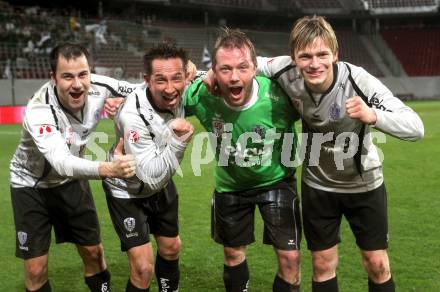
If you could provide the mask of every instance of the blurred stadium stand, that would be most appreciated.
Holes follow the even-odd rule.
[[[0,80],[0,87],[13,77],[17,80],[46,79],[50,69],[48,53],[60,41],[82,42],[92,53],[94,61],[94,70],[98,73],[122,79],[140,79],[142,75],[142,55],[145,50],[163,40],[173,40],[189,51],[191,60],[200,68],[205,69],[202,60],[204,46],[211,50],[220,26],[241,27],[255,43],[259,55],[268,56],[285,55],[289,53],[288,40],[291,26],[296,19],[306,14],[325,15],[335,28],[340,46],[339,59],[364,67],[372,74],[385,80],[399,93],[410,96],[410,88],[401,84],[411,84],[410,78],[439,77],[440,27],[439,0],[206,0],[115,0],[83,10],[82,6],[66,9],[54,4],[44,6],[45,1],[36,1],[34,6],[21,6],[0,0]],[[429,94],[420,94],[425,97]]]

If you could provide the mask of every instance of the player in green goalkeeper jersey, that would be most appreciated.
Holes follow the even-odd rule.
[[[225,29],[217,40],[213,54],[213,73],[217,81],[219,92],[218,96],[211,95],[202,80],[195,81],[185,92],[185,110],[187,115],[195,115],[210,134],[216,157],[215,178],[215,187],[212,203],[212,235],[214,240],[224,246],[224,283],[227,292],[248,291],[249,273],[246,258],[246,246],[254,242],[254,209],[258,207],[264,222],[264,230],[263,243],[272,245],[278,260],[278,270],[273,283],[273,291],[299,291],[300,276],[299,253],[301,234],[301,225],[293,162],[295,146],[294,122],[297,116],[286,95],[276,83],[264,77],[256,77],[256,55],[254,47],[250,40],[240,31]]]

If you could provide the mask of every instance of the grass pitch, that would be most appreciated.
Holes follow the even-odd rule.
[[[425,124],[425,138],[415,143],[400,141],[387,135],[387,143],[378,145],[384,153],[384,173],[388,194],[389,227],[390,241],[389,251],[393,276],[397,284],[397,291],[412,291],[440,292],[440,215],[439,183],[440,173],[440,102],[411,102],[410,106],[419,113]],[[210,203],[213,186],[213,163],[201,166],[201,176],[194,176],[190,163],[192,147],[189,147],[182,165],[183,177],[175,176],[175,180],[180,196],[180,212],[181,236],[183,245],[180,261],[182,292],[215,291],[224,291],[222,278],[223,266],[223,249],[210,238]],[[9,162],[17,145],[20,134],[20,125],[2,125],[0,129],[0,188],[1,192],[0,215],[0,291],[24,291],[23,262],[15,257],[15,235],[10,198],[9,183]],[[109,217],[100,181],[93,181],[92,186],[102,229],[102,235],[106,257],[112,277],[113,291],[124,291],[128,275],[128,266],[125,254],[120,251],[119,241]],[[56,245],[52,243],[49,256],[49,275],[53,291],[88,291],[83,281],[81,261],[73,245],[69,244]],[[362,267],[359,252],[346,222],[344,220],[341,232],[342,242],[339,248],[340,260],[338,275],[340,290],[348,292],[367,291],[367,279]],[[261,218],[257,214],[256,242],[249,247],[247,255],[251,276],[250,291],[259,292],[272,291],[272,283],[276,270],[276,259],[271,247],[262,245]],[[311,270],[310,256],[303,239],[302,246],[302,291],[310,291]],[[109,133],[109,144],[114,140],[113,127],[110,121],[103,121],[97,130]],[[192,119],[198,130],[203,130],[196,121]],[[155,280],[150,291],[157,291]],[[108,147],[108,143],[103,143],[103,147]]]

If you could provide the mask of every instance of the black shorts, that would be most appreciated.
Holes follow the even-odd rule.
[[[103,183],[110,215],[116,232],[120,238],[122,251],[126,251],[133,247],[142,245],[150,241],[149,233],[153,234],[157,236],[174,237],[178,236],[179,232],[178,221],[178,195],[174,184],[171,180],[164,189],[157,193],[147,198],[117,198],[112,196],[110,191],[104,183]]]
[[[299,250],[301,238],[301,221],[298,198],[296,191],[296,180],[289,180],[289,181],[278,183],[269,187],[236,192],[220,193],[214,191],[212,203],[211,218],[211,235],[216,242],[228,247],[237,247],[249,244],[255,241],[254,232],[254,215],[256,206],[258,206],[264,222],[264,226],[263,243],[272,245],[276,248],[282,250]]]
[[[302,209],[304,232],[307,242],[308,248],[313,251],[325,250],[337,244],[341,241],[340,236],[340,225],[343,214],[345,216],[356,239],[356,242],[360,249],[367,251],[385,249],[388,247],[387,197],[384,184],[374,190],[368,192],[351,194],[327,192],[313,188],[302,182]]]
[[[26,187],[20,188],[11,188],[11,198],[13,209],[16,232],[16,256],[20,258],[27,259],[37,257],[48,253],[51,239],[51,230],[53,225],[57,243],[69,242],[84,246],[96,245],[101,242],[99,224],[95,206],[88,181],[73,181],[60,186],[46,189]]]

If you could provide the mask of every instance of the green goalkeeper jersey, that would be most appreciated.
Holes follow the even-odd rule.
[[[184,98],[185,109],[186,115],[195,115],[210,134],[210,141],[215,151],[216,162],[215,171],[215,186],[217,192],[230,192],[273,185],[287,177],[293,176],[295,171],[293,161],[295,157],[296,135],[294,127],[294,122],[298,117],[296,112],[291,105],[288,98],[278,84],[265,77],[258,76],[254,79],[251,99],[247,104],[239,107],[233,107],[227,104],[222,97],[214,96],[209,93],[202,80],[197,80],[187,88]]]

